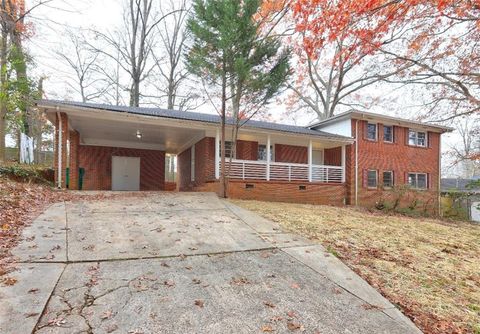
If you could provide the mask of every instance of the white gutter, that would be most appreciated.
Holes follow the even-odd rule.
[[[358,119],[356,119],[355,130],[355,206],[358,206]]]
[[[62,122],[60,112],[57,111],[57,117],[59,121],[59,127],[58,131],[59,131],[57,146],[58,156],[58,164],[57,169],[58,167],[57,175],[58,179],[57,180],[57,187],[61,189],[62,183],[62,133],[63,131],[62,126]],[[58,110],[58,106],[56,109]]]
[[[438,194],[437,198],[438,202],[438,214],[440,217],[441,213],[441,156],[442,158],[441,149],[441,142],[442,140],[440,135],[439,138],[439,143],[438,170]]]

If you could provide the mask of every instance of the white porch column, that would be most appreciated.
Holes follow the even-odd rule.
[[[271,147],[270,149],[271,143],[271,138],[269,134],[267,137],[267,143],[266,147],[267,151],[267,161],[266,174],[266,178],[268,182],[270,179],[270,171],[271,153]]]
[[[308,176],[309,182],[312,182],[312,170],[313,152],[313,145],[312,140],[309,141],[308,152]]]
[[[342,183],[344,183],[346,179],[346,174],[345,176],[346,170],[346,147],[347,146],[343,145],[341,147],[341,157],[342,175]]]
[[[215,178],[218,179],[220,178],[220,165],[219,161],[220,155],[220,148],[219,150],[220,142],[220,133],[219,129],[216,130],[215,143]]]

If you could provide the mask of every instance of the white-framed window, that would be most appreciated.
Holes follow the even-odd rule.
[[[225,156],[227,159],[230,158],[233,153],[232,146],[233,148],[233,145],[231,141],[225,141]],[[221,142],[219,142],[219,156],[221,156]],[[234,158],[235,160],[235,157],[231,157]]]
[[[258,144],[258,151],[257,160],[260,161],[266,161],[267,159],[267,145],[260,144],[259,146]],[[271,144],[270,149],[270,161],[274,161],[273,156],[273,147]]]
[[[191,148],[191,180],[192,182],[195,181],[195,146],[194,144]]]
[[[390,188],[394,186],[394,175],[393,171],[383,171],[383,187],[388,188]]]
[[[418,189],[427,189],[428,185],[428,174],[426,173],[408,173],[408,177],[407,181],[409,185],[413,188]]]
[[[377,188],[378,180],[377,170],[367,170],[367,187],[370,188]]]
[[[409,130],[409,134],[408,141],[409,145],[422,147],[426,147],[427,145],[427,132],[418,131],[410,129]]]
[[[367,123],[367,139],[370,140],[376,141],[377,139],[377,124],[375,123]]]
[[[393,143],[394,139],[393,126],[384,125],[383,128],[383,138],[384,142],[386,142]]]

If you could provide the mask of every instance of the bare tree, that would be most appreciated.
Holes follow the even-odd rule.
[[[103,54],[107,57],[116,62],[121,69],[128,73],[130,81],[129,88],[129,106],[139,106],[141,96],[142,96],[140,87],[142,83],[151,73],[155,65],[151,59],[156,37],[157,27],[167,16],[172,14],[172,12],[162,15],[158,11],[153,8],[154,0],[128,0],[124,9],[122,28],[112,34],[108,33],[96,32],[96,34],[100,40],[110,46],[110,50],[96,46],[95,50]]]
[[[192,108],[192,102],[199,97],[193,89],[184,89],[189,73],[183,65],[182,57],[185,50],[187,36],[186,29],[186,21],[189,11],[187,0],[182,0],[177,4],[178,1],[173,0],[169,0],[166,7],[163,2],[160,11],[162,16],[166,17],[170,11],[174,13],[164,20],[157,28],[157,32],[160,42],[160,47],[152,53],[154,58],[155,64],[159,74],[159,79],[152,82],[153,86],[162,94],[158,96],[166,100],[165,106],[169,109],[175,109],[184,110]]]
[[[480,153],[480,124],[478,120],[471,117],[466,117],[463,119],[459,119],[455,120],[454,124],[458,134],[460,136],[460,140],[453,145],[449,145],[448,155],[453,159],[452,162],[451,167],[457,167],[461,168],[462,177],[467,178],[472,178],[476,176],[480,176],[480,160],[478,157]]]
[[[357,93],[366,88],[381,82],[389,78],[400,74],[411,66],[411,64],[404,64],[400,66],[392,66],[390,58],[376,54],[362,53],[351,47],[359,44],[357,41],[350,41],[346,39],[337,39],[336,43],[324,46],[322,50],[316,50],[315,58],[309,57],[302,48],[298,48],[298,64],[293,81],[289,83],[289,88],[292,92],[288,98],[287,103],[293,112],[301,110],[313,111],[318,119],[325,119],[333,116],[338,109],[365,108],[366,103],[358,98]],[[390,40],[384,42],[390,44]]]
[[[57,56],[72,70],[74,75],[73,82],[67,81],[67,85],[80,95],[83,102],[94,100],[104,96],[111,87],[110,79],[103,76],[107,73],[104,71],[105,63],[101,53],[91,49],[86,42],[88,40],[81,31],[73,31],[67,30],[66,33],[68,44],[61,50],[56,51]]]

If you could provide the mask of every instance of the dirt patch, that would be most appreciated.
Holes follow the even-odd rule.
[[[235,200],[234,203],[281,224],[286,230],[297,233],[319,242],[377,289],[393,303],[397,305],[426,333],[444,334],[451,333],[480,333],[480,226],[468,223],[452,223],[439,220],[412,218],[374,214],[351,208]]]

